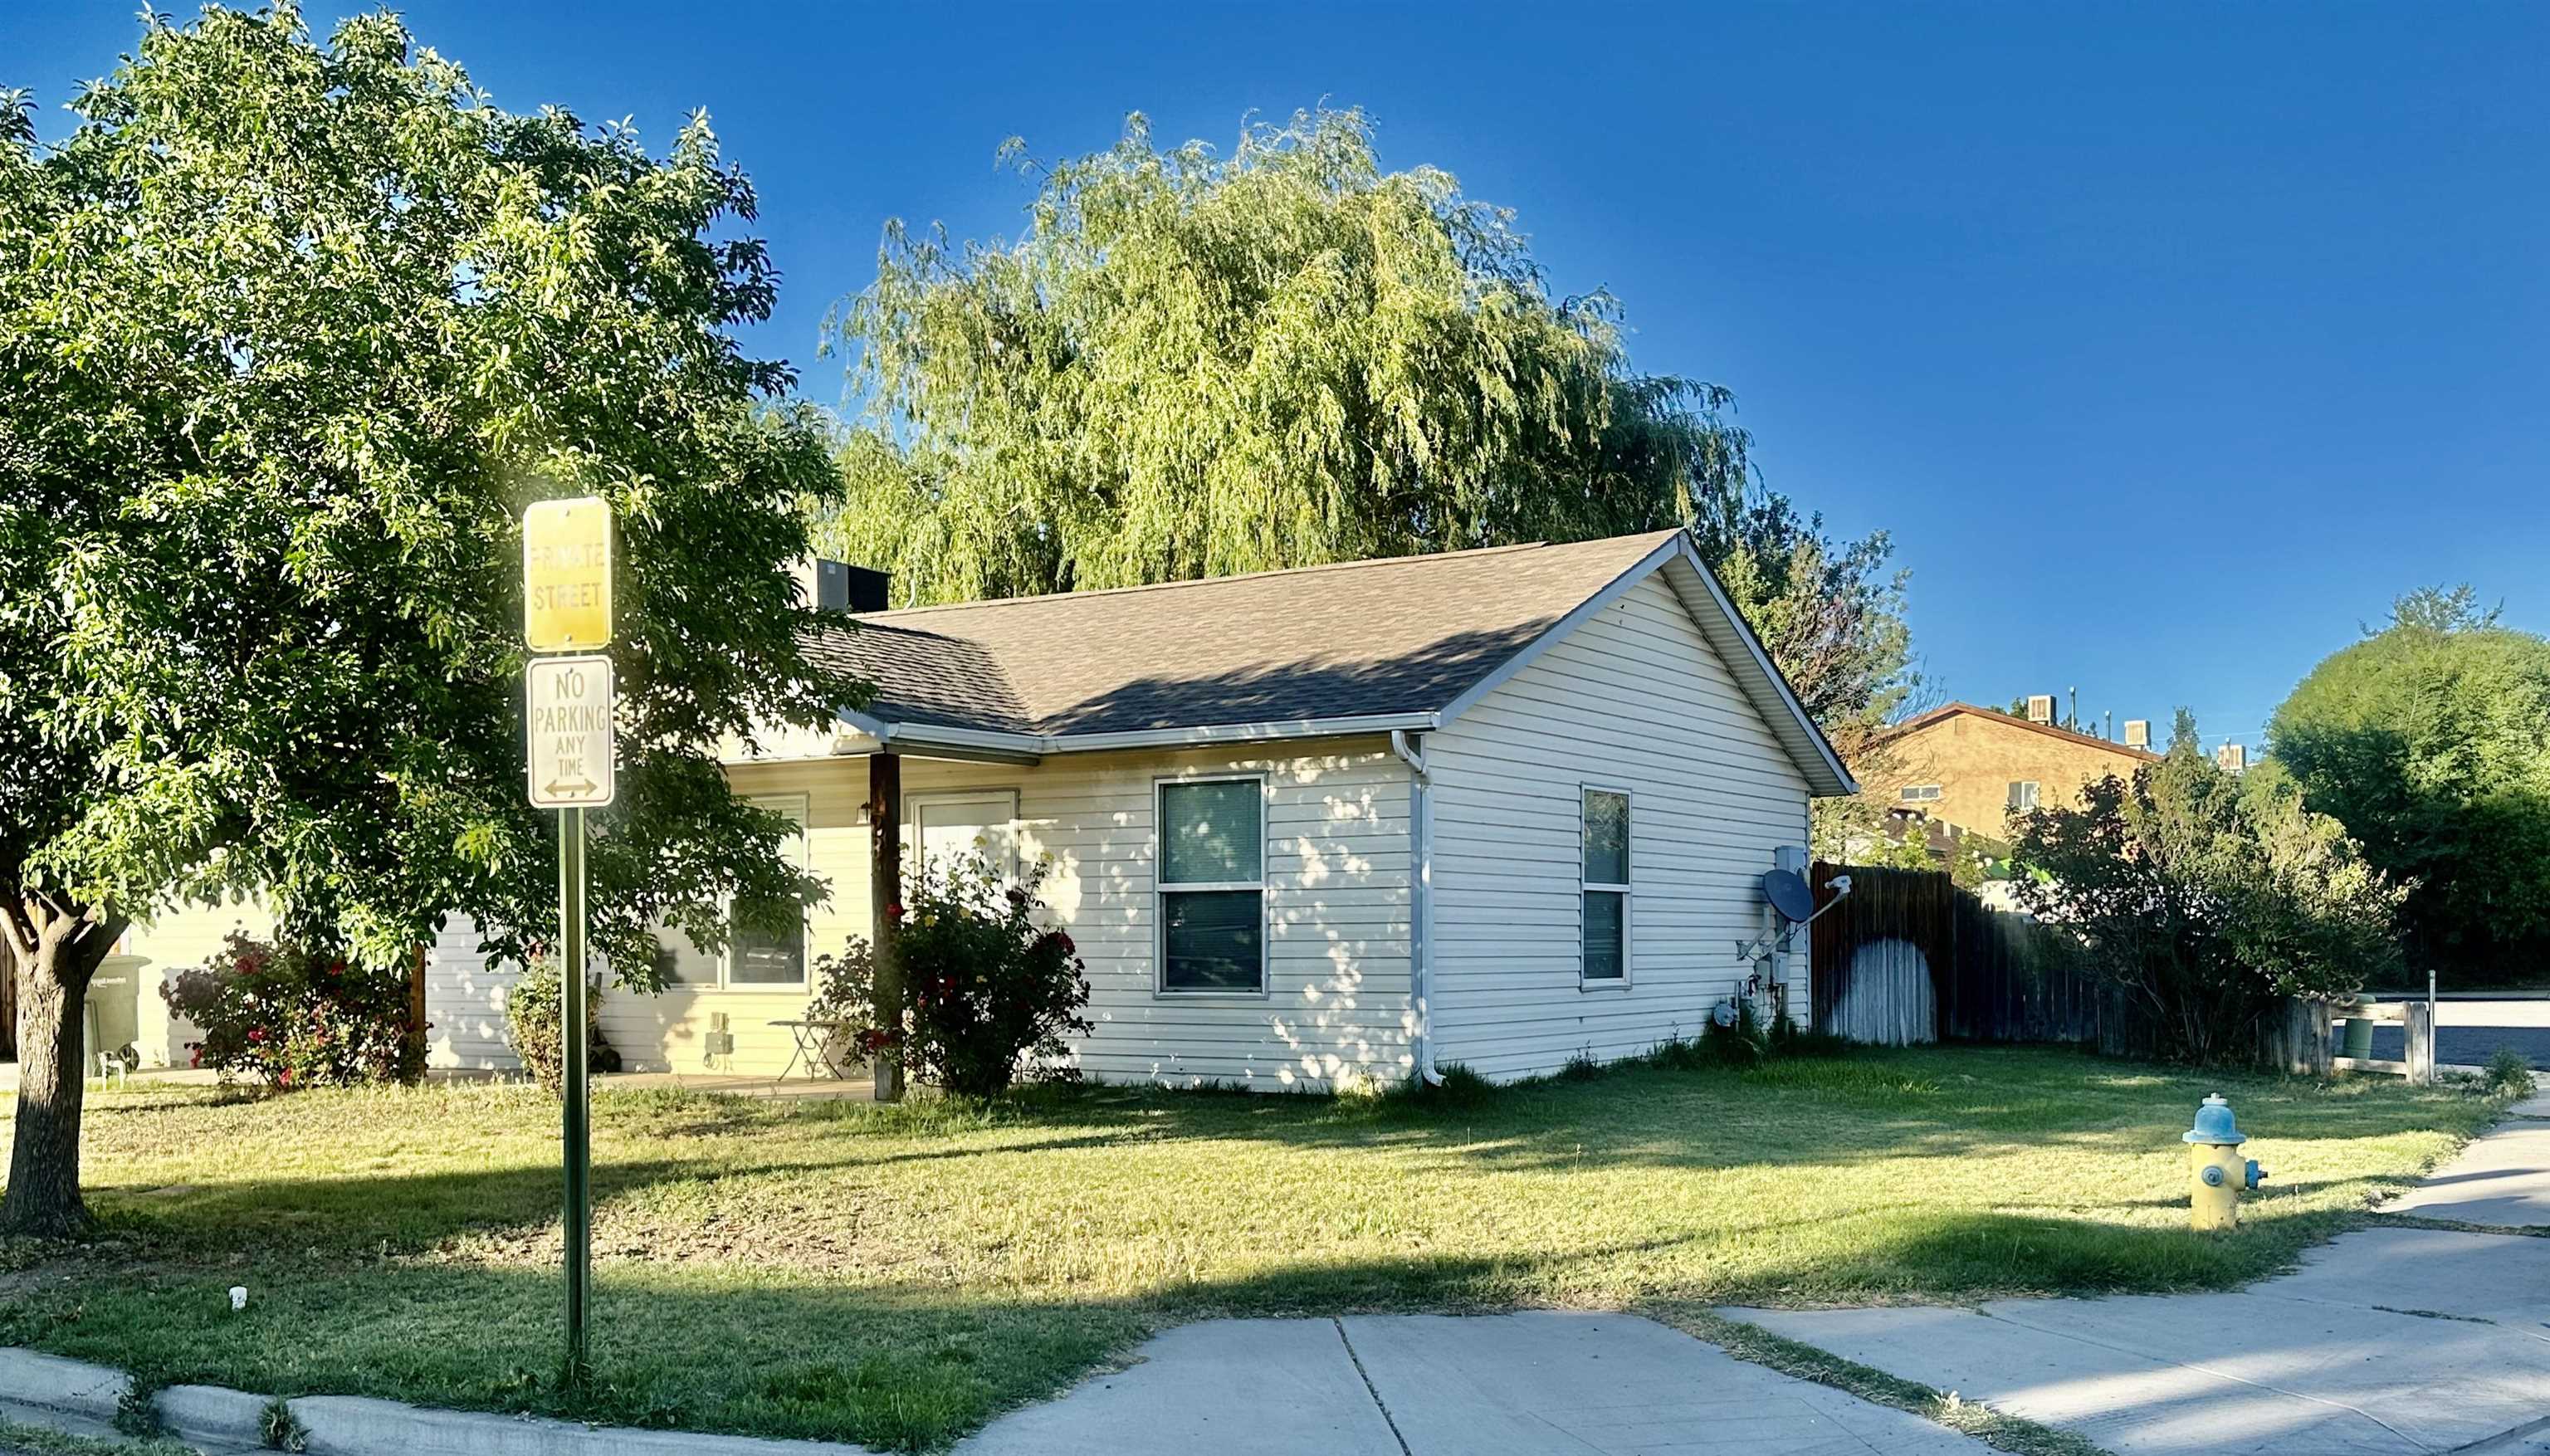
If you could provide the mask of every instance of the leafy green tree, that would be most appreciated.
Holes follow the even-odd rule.
[[[848,691],[802,658],[790,562],[807,549],[801,503],[835,489],[824,434],[762,401],[790,383],[786,369],[741,355],[731,327],[767,315],[775,278],[758,243],[723,235],[753,199],[696,119],[657,160],[627,130],[500,111],[387,15],[350,20],[320,45],[289,6],[256,17],[213,8],[183,29],[149,17],[137,53],[77,99],[78,127],[58,145],[39,145],[22,92],[0,107],[0,920],[21,976],[23,1084],[1,1229],[55,1234],[78,1229],[79,999],[128,921],[181,896],[265,895],[287,938],[383,966],[405,963],[449,910],[474,918],[492,953],[523,956],[554,935],[554,820],[524,803],[518,511],[538,497],[600,493],[619,516],[620,806],[600,817],[591,856],[596,942],[627,979],[652,976],[652,921],[716,940],[723,896],[789,903],[817,890],[775,850],[786,826],[729,794],[713,745],[767,722],[822,722]]]
[[[1538,539],[1568,540],[1687,525],[1807,704],[1846,750],[1882,724],[1912,686],[1902,588],[1883,534],[1846,543],[1755,481],[1723,388],[1632,369],[1609,295],[1552,296],[1510,213],[1464,196],[1451,176],[1429,167],[1384,172],[1360,113],[1322,111],[1246,130],[1227,157],[1198,142],[1162,150],[1137,115],[1115,148],[1042,167],[1023,240],[967,244],[889,227],[876,281],[836,318],[868,417],[840,453],[847,497],[820,535],[838,555],[894,571],[899,594],[920,603],[1108,587]]]
[[[2137,767],[2130,782],[2112,775],[2084,787],[2081,808],[2057,806],[2011,817],[2016,894],[2022,907],[2083,936],[2091,966],[2117,984],[2162,1028],[2162,1049],[2203,1063],[2236,1059],[2249,1053],[2261,1019],[2284,997],[2340,998],[2399,966],[2394,921],[2403,892],[2366,861],[2335,820],[2305,810],[2299,786],[2270,764],[2238,777],[2220,770],[2201,748],[2193,716],[2181,709],[2168,751],[2160,762]]]
[[[2413,887],[2403,913],[2407,946],[2417,965],[2434,967],[2446,983],[2501,982],[2539,975],[2550,960],[2550,639],[2504,627],[2467,588],[2420,590],[2397,601],[2391,622],[2318,664],[2279,709],[2269,725],[2270,753],[2300,781],[2309,806],[2342,822],[2373,863]]]

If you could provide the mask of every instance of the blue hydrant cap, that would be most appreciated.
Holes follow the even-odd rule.
[[[2248,1139],[2236,1126],[2232,1111],[2221,1094],[2215,1093],[2205,1097],[2196,1116],[2194,1126],[2181,1137],[2185,1143],[2229,1146],[2242,1144]]]

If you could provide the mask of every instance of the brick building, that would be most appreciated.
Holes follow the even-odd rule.
[[[1996,837],[2005,836],[2005,818],[2011,810],[2075,803],[2082,787],[2111,773],[2123,777],[2158,757],[2146,748],[1974,705],[1955,702],[1908,721],[1888,736],[1894,751],[1863,773],[1867,793],[1882,806]]]

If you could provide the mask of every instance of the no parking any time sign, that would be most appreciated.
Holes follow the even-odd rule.
[[[610,658],[604,656],[537,657],[527,666],[530,800],[535,807],[562,809],[603,808],[614,802],[616,750],[613,720],[613,678]]]

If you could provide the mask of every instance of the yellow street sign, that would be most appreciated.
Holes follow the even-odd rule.
[[[613,634],[612,586],[612,518],[607,501],[594,497],[535,502],[523,517],[525,618],[525,642],[536,652],[591,651],[610,642]]]

